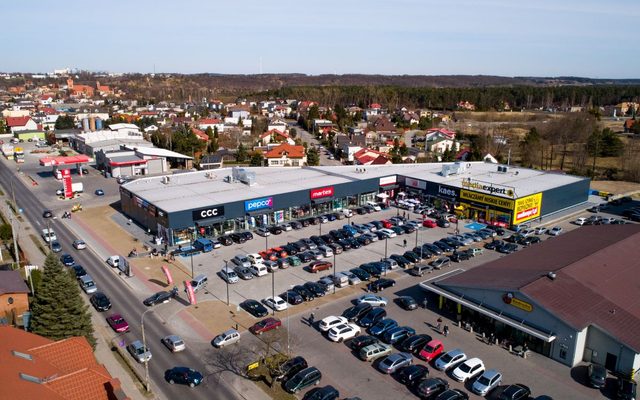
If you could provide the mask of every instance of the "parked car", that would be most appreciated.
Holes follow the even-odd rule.
[[[330,330],[332,328],[339,325],[348,323],[348,321],[345,317],[339,316],[328,316],[321,320],[319,324],[319,328],[322,332],[326,332]]]
[[[144,300],[143,303],[146,306],[152,306],[169,302],[173,296],[171,292],[165,291],[159,291]]]
[[[458,263],[462,261],[468,260],[472,258],[472,254],[470,252],[466,251],[456,251],[451,255],[450,260]]]
[[[342,324],[332,327],[327,333],[327,337],[331,340],[335,342],[341,342],[345,340],[351,339],[360,334],[361,330],[356,324],[350,323],[348,324]]]
[[[256,229],[255,233],[260,236],[265,237],[270,235],[271,234],[268,228],[264,227],[260,227]]]
[[[410,387],[412,387],[417,383],[424,379],[429,375],[429,371],[427,366],[419,364],[412,365],[406,366],[397,371],[397,379],[402,383]]]
[[[439,394],[435,397],[435,400],[468,400],[469,398],[468,394],[467,394],[463,391],[459,389],[449,389]]]
[[[375,307],[370,310],[360,318],[358,322],[360,326],[367,328],[372,326],[382,319],[386,317],[387,313],[384,309],[379,307]],[[364,302],[360,304],[365,304]]]
[[[79,250],[86,249],[87,247],[86,243],[83,240],[79,239],[75,239],[72,244],[75,249]]]
[[[186,349],[186,345],[184,341],[180,336],[176,335],[169,335],[162,338],[161,341],[172,353],[184,351]]]
[[[177,383],[187,385],[191,387],[195,387],[201,383],[203,379],[203,375],[199,371],[186,367],[175,367],[166,371],[165,372],[165,379],[168,383],[173,384]]]
[[[65,266],[72,266],[75,264],[75,260],[74,259],[71,255],[67,254],[63,254],[60,258],[61,263]]]
[[[588,372],[589,382],[591,386],[597,388],[601,388],[605,386],[607,375],[607,371],[605,367],[599,364],[591,363],[588,367]]]
[[[446,257],[440,257],[430,263],[431,266],[435,269],[442,269],[442,268],[450,266],[451,259],[450,258],[445,256]]]
[[[105,294],[101,292],[96,292],[91,296],[90,301],[91,303],[97,311],[108,311],[112,306],[111,302]]]
[[[370,306],[384,307],[387,305],[388,301],[387,299],[381,296],[369,294],[365,294],[356,299],[357,304],[366,303],[372,305]]]
[[[414,310],[416,309],[418,305],[416,301],[413,297],[409,296],[400,296],[395,299],[395,300],[398,305],[402,308],[406,310]]]
[[[136,340],[127,345],[127,350],[138,363],[144,363],[150,361],[152,357],[152,354],[148,347],[143,346],[142,340]]]
[[[254,275],[253,274],[250,268],[242,266],[235,266],[233,270],[234,270],[239,277],[244,280],[248,280],[252,279]]]
[[[398,347],[403,351],[413,353],[419,352],[426,344],[432,340],[431,336],[424,334],[415,335],[408,337],[402,341]]]
[[[435,361],[434,365],[437,369],[442,371],[446,371],[463,362],[467,360],[467,356],[461,349],[457,348],[452,350],[451,350],[444,354]]]
[[[322,271],[330,270],[333,266],[334,265],[330,262],[324,261],[315,261],[311,263],[310,263],[307,267],[308,272],[315,273]]]
[[[218,237],[218,241],[223,245],[225,246],[229,246],[233,244],[233,239],[232,241],[231,237],[225,235],[223,236]]]
[[[371,275],[366,271],[360,268],[354,268],[348,271],[352,273],[362,281],[366,281],[370,279],[371,277]]]
[[[287,303],[282,297],[278,296],[273,296],[275,297],[268,297],[262,301],[268,307],[276,311],[283,311],[287,309],[288,308]]]
[[[485,368],[483,363],[481,359],[477,358],[472,358],[467,360],[463,363],[454,369],[451,376],[455,379],[460,382],[465,382],[476,377],[484,372]]]
[[[349,347],[357,353],[363,348],[372,344],[379,343],[379,341],[376,337],[368,335],[361,335],[352,339],[349,344]]]
[[[430,399],[445,391],[449,388],[448,382],[441,378],[438,377],[434,378],[428,378],[420,382],[416,388],[416,392],[420,398],[425,399]]]
[[[398,326],[398,324],[395,320],[387,318],[379,321],[369,329],[369,333],[376,336],[380,337],[384,335],[387,331],[392,329]]]
[[[378,369],[382,372],[387,374],[391,374],[400,368],[412,364],[412,355],[408,353],[396,353],[388,356],[381,361],[378,365]]]
[[[303,303],[304,301],[303,297],[300,295],[295,291],[291,290],[288,290],[279,295],[290,304],[293,305],[297,305]]]
[[[246,242],[246,240],[245,236],[239,233],[231,233],[229,236],[233,241],[235,243],[241,244]]]
[[[434,339],[425,344],[423,348],[417,353],[418,358],[423,360],[429,362],[435,359],[441,355],[444,350],[444,345],[440,340]]]
[[[300,371],[287,380],[284,385],[285,391],[292,393],[296,393],[308,387],[313,385],[317,385],[320,381],[322,377],[321,372],[317,368],[313,367],[309,367]]]
[[[272,317],[268,317],[256,323],[248,329],[250,332],[256,335],[260,335],[271,330],[280,328],[282,324],[280,320]]]
[[[395,280],[391,279],[384,278],[380,278],[375,281],[372,282],[367,285],[368,290],[372,292],[378,292],[390,287],[395,286]]]
[[[323,287],[317,283],[315,282],[306,282],[303,286],[308,290],[316,297],[323,297],[326,293]]]
[[[119,314],[114,314],[108,317],[107,318],[107,322],[112,329],[118,333],[127,332],[129,331],[129,325],[125,319]]]
[[[358,303],[358,304],[347,309],[342,313],[342,316],[347,319],[348,322],[352,322],[357,321],[366,314],[373,309],[372,305],[368,303]]]
[[[276,374],[275,379],[283,382],[287,380],[298,372],[308,367],[307,361],[301,356],[296,356],[286,361],[279,366]]]
[[[237,343],[240,339],[240,333],[234,329],[230,329],[218,335],[213,339],[212,344],[214,347],[219,348],[232,344]]]
[[[547,233],[552,236],[557,236],[561,234],[563,230],[563,228],[557,226],[552,228],[547,232]]]
[[[499,400],[524,400],[528,399],[531,394],[531,390],[525,385],[516,383],[517,384],[512,384],[505,388],[499,396]]]
[[[415,331],[413,328],[406,326],[399,326],[389,330],[385,332],[382,338],[383,341],[388,344],[393,344],[398,343],[402,341],[411,336],[415,335]]]
[[[472,391],[476,394],[481,396],[485,396],[494,389],[499,386],[502,381],[502,374],[495,369],[491,369],[486,371],[473,383],[472,387]]]
[[[624,400],[636,400],[637,384],[634,380],[632,380],[619,377],[617,380],[617,389],[616,393],[617,395],[617,399]]]
[[[266,307],[265,307],[257,301],[252,299],[247,299],[239,305],[246,311],[255,317],[260,318],[265,316],[269,313]]]
[[[314,388],[309,391],[303,396],[303,400],[334,400],[338,399],[340,395],[338,390],[332,386],[328,385],[328,386]]]
[[[294,291],[299,295],[301,296],[304,301],[310,301],[314,299],[315,299],[315,295],[309,290],[302,285],[297,285],[292,288],[293,292]]]
[[[76,264],[71,267],[74,271],[76,278],[79,278],[83,276],[87,275],[87,274],[86,270],[80,265]]]

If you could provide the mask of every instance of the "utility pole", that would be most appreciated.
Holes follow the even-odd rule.
[[[153,309],[148,309],[142,313],[141,320],[141,327],[143,346],[144,350],[146,351],[148,350],[146,346],[146,339],[144,327],[144,319],[145,315],[149,312],[153,312],[155,310]],[[144,363],[145,367],[145,389],[147,393],[150,392],[150,384],[148,364],[148,360],[146,358]]]
[[[7,207],[7,209],[10,221],[12,231],[12,235],[14,251],[14,257],[16,261],[17,266],[19,267],[20,265],[19,253],[17,245],[17,240],[14,223],[14,219],[13,212],[10,207]]]

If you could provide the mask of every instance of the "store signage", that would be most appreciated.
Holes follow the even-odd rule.
[[[457,198],[458,194],[456,189],[440,185],[438,185],[438,194],[447,197],[453,198]]]
[[[61,171],[62,175],[64,193],[64,197],[67,198],[72,198],[73,196],[72,181],[71,174],[69,169],[64,169]]]
[[[273,197],[266,197],[268,198],[263,198],[246,201],[244,203],[245,212],[255,211],[274,207],[273,206]]]
[[[505,293],[502,297],[502,299],[504,303],[515,307],[525,311],[528,312],[532,312],[533,308],[532,304],[529,303],[523,300],[516,298],[513,294],[513,293],[508,292],[510,293]]]
[[[514,200],[504,198],[465,190],[460,190],[460,199],[485,204],[510,210],[513,210],[514,206]]]
[[[210,207],[203,209],[197,210],[192,212],[192,218],[194,221],[199,220],[224,216],[224,206],[218,206],[214,207]]]
[[[486,192],[490,194],[503,195],[510,197],[514,197],[514,192],[512,188],[507,187],[499,185],[483,183],[483,182],[472,180],[469,178],[467,179],[463,179],[462,184],[462,188],[478,191]]]
[[[383,177],[379,179],[379,184],[380,186],[391,185],[395,184],[397,180],[397,178],[394,174],[394,176]]]
[[[418,180],[413,178],[406,178],[405,181],[405,185],[409,187],[425,190],[427,185],[425,181]]]
[[[541,212],[541,207],[542,193],[538,193],[533,195],[527,196],[516,200],[515,203],[513,218],[513,224],[516,225],[529,220],[534,219],[540,216]]]
[[[322,188],[314,189],[310,191],[310,196],[311,200],[314,200],[326,197],[329,197],[334,195],[334,188],[335,187],[331,186],[330,187],[326,187]]]

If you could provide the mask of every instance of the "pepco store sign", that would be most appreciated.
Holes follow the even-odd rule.
[[[321,198],[330,197],[334,195],[334,189],[333,185],[328,187],[320,188],[311,190],[310,193],[310,199],[313,200],[319,199]]]

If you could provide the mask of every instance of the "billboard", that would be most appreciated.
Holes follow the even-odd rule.
[[[501,197],[493,196],[486,194],[464,190],[460,190],[460,199],[488,205],[510,210],[514,210],[514,200],[508,199]]]
[[[267,209],[273,208],[273,197],[265,197],[267,198],[262,198],[251,200],[245,201],[244,204],[245,212],[258,211],[258,210]]]
[[[515,205],[513,215],[513,224],[516,225],[529,220],[534,219],[540,216],[541,212],[541,207],[542,193],[538,193],[515,200]]]
[[[505,186],[492,183],[487,183],[467,178],[468,179],[463,179],[461,184],[463,188],[478,191],[486,192],[490,194],[502,195],[510,197],[516,196],[512,187]]]
[[[394,176],[383,177],[379,179],[379,186],[392,185],[396,183],[397,179],[396,175],[392,175]]]

